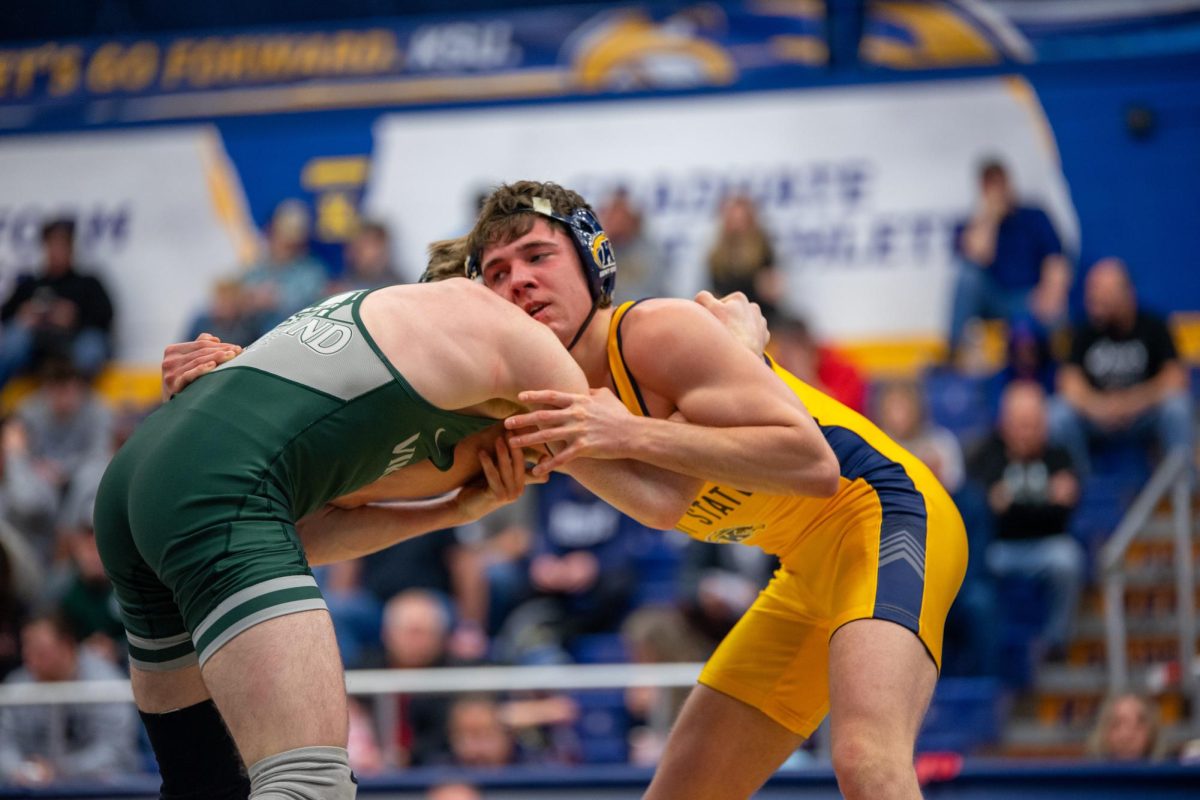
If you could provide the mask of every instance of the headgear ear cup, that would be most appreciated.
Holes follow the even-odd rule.
[[[565,222],[570,231],[585,271],[593,299],[598,303],[606,304],[611,301],[616,275],[616,261],[611,243],[598,221],[589,209],[580,207],[573,210]]]

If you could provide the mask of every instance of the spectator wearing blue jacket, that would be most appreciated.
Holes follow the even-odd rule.
[[[955,249],[961,263],[954,296],[949,337],[950,356],[952,361],[960,346],[968,323],[973,319],[1032,319],[1048,329],[1065,322],[1071,279],[1071,269],[1057,232],[1045,211],[1038,207],[1019,204],[1004,165],[994,159],[982,164],[979,174],[980,197],[976,212],[957,228],[955,238]]]

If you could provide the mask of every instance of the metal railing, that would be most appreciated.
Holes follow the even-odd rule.
[[[1173,511],[1172,518],[1179,640],[1179,659],[1181,680],[1194,708],[1200,708],[1200,690],[1193,665],[1196,649],[1195,579],[1193,561],[1191,508],[1192,474],[1189,451],[1181,448],[1171,451],[1151,477],[1102,549],[1100,561],[1102,573],[1109,690],[1114,693],[1128,689],[1130,685],[1124,601],[1126,582],[1124,560],[1130,546],[1142,532],[1161,500],[1170,494]]]
[[[588,690],[622,688],[630,686],[671,688],[693,686],[704,664],[698,663],[672,663],[668,664],[605,664],[503,667],[494,666],[399,670],[359,670],[346,672],[347,693],[353,696],[519,691],[524,690]],[[128,679],[95,681],[0,685],[0,705],[30,705],[131,702],[133,698]]]
[[[347,693],[352,696],[371,698],[377,732],[398,729],[398,704],[386,700],[397,695],[527,691],[560,691],[621,689],[632,686],[662,688],[690,687],[695,684],[704,664],[698,663],[670,663],[666,664],[605,664],[504,667],[494,666],[399,670],[359,670],[346,672]],[[68,704],[133,703],[133,696],[129,680],[94,681],[0,685],[0,706],[50,705],[56,710]],[[379,736],[380,745],[388,764],[397,764],[397,744],[394,736]],[[664,733],[672,720],[659,709],[652,716],[651,725]],[[53,726],[52,737],[65,737],[65,726]],[[657,704],[665,707],[665,697]]]

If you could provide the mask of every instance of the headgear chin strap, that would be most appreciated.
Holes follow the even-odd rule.
[[[533,212],[562,224],[567,230],[578,255],[593,302],[590,311],[567,347],[568,351],[578,343],[600,306],[611,302],[616,276],[616,263],[611,244],[601,225],[591,210],[585,206],[577,207],[564,216],[555,212],[550,201],[545,198],[535,196],[527,199],[530,205],[516,209],[513,213]],[[467,257],[466,268],[467,276],[474,279],[482,279],[482,253],[473,252]]]

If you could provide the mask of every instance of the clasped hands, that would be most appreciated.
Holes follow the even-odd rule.
[[[528,458],[530,449],[542,448],[547,452],[535,454],[537,461],[530,473],[536,477],[544,476],[579,457],[610,459],[625,457],[633,431],[632,424],[636,419],[609,389],[590,389],[587,395],[547,390],[523,391],[518,398],[521,403],[542,408],[511,416],[504,420],[509,446],[515,449],[524,449]]]

